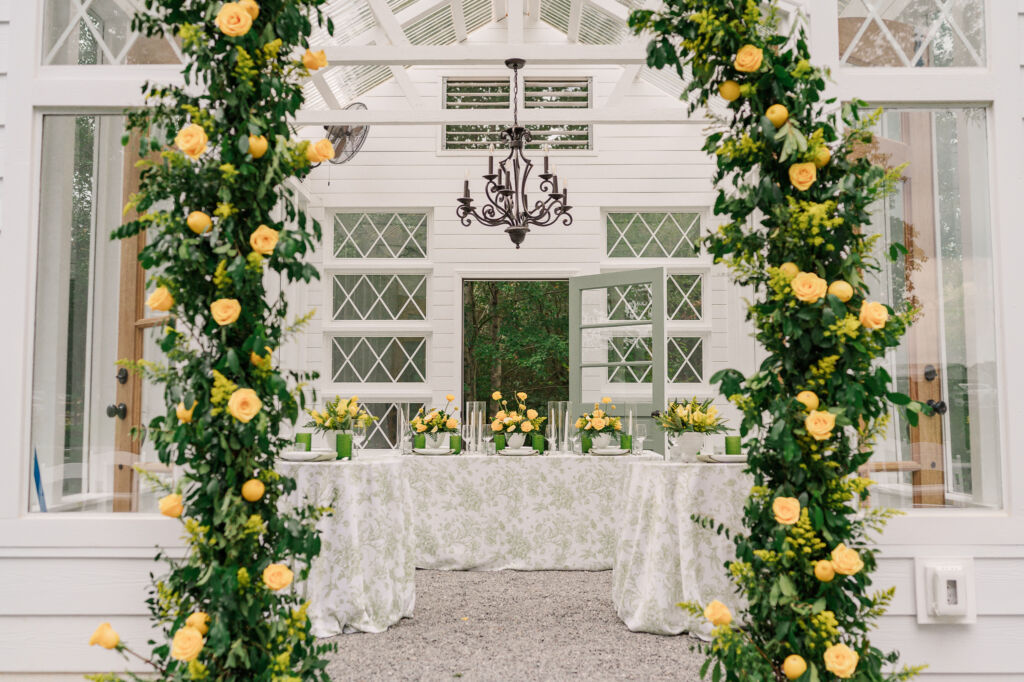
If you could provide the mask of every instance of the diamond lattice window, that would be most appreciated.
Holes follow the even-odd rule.
[[[336,213],[334,224],[334,257],[339,258],[425,258],[427,247],[427,214],[420,213],[375,212],[371,213]]]
[[[349,274],[333,276],[333,320],[426,320],[426,276],[421,274]]]
[[[159,36],[147,37],[130,30],[131,18],[137,8],[136,0],[46,0],[43,9],[43,37],[41,61],[43,65],[108,65],[131,64],[176,64],[182,62],[178,43]]]
[[[332,380],[337,383],[421,383],[426,381],[426,338],[420,337],[367,336],[363,337],[333,337],[332,342]]]
[[[400,447],[401,436],[408,428],[407,423],[419,409],[423,407],[423,403],[373,402],[362,403],[362,407],[372,416],[378,418],[368,429],[367,437],[364,447],[368,449],[380,449],[395,450]]]
[[[652,362],[651,337],[629,336],[613,337],[608,340],[608,362],[612,363],[625,362]],[[648,365],[624,366],[610,368],[608,379],[609,383],[651,383],[652,366]]]
[[[646,285],[609,286],[607,297],[607,320],[650,320],[653,301],[651,287]]]
[[[842,63],[853,66],[882,67],[982,67],[986,66],[985,3],[981,0],[837,0],[839,12],[839,53]]]
[[[607,253],[610,258],[691,258],[699,256],[700,227],[700,214],[676,212],[616,212],[607,214]]]
[[[704,342],[702,337],[672,336],[667,338],[667,371],[669,383],[702,383],[704,375],[703,349]]]
[[[690,321],[700,321],[703,317],[703,276],[699,274],[671,274],[667,276],[666,289],[667,316],[669,320]]]

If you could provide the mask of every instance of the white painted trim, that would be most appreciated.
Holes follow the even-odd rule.
[[[375,64],[392,65],[418,65],[497,66],[502,64],[508,55],[514,54],[528,60],[531,65],[545,64],[562,66],[577,65],[603,65],[646,64],[644,45],[637,43],[608,46],[527,43],[523,44],[509,44],[505,49],[497,50],[490,44],[397,46],[377,45],[353,46],[322,46],[330,66]]]
[[[296,117],[296,125],[303,126],[344,125],[433,125],[456,124],[502,125],[508,123],[507,109],[500,109],[368,110],[305,110],[299,111]],[[622,108],[606,108],[570,109],[544,108],[520,110],[519,115],[520,122],[526,124],[547,123],[551,121],[570,121],[576,124],[601,124],[624,125],[653,124],[688,125],[706,126],[710,121],[700,118],[689,118],[684,110],[677,108],[653,109]]]

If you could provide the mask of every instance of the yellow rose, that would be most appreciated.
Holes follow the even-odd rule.
[[[197,403],[195,400],[190,408],[186,409],[183,402],[179,402],[176,408],[176,416],[180,423],[191,423],[193,417],[193,413]]]
[[[732,621],[732,614],[727,606],[717,600],[714,600],[708,604],[704,610],[704,616],[715,626],[720,626],[729,625]]]
[[[238,4],[244,8],[248,13],[253,21],[258,18],[259,12],[259,7],[255,0],[239,0]]]
[[[268,149],[268,139],[264,136],[259,136],[249,135],[248,140],[249,145],[248,150],[249,154],[255,159],[263,157]]]
[[[798,498],[788,497],[777,497],[773,502],[772,508],[776,522],[783,525],[792,525],[798,522],[800,517],[801,506]]]
[[[495,419],[500,420],[504,420],[507,416],[506,412],[504,410],[500,410],[495,416]]]
[[[618,431],[622,430],[621,421],[614,421],[613,424],[614,429]]]
[[[250,360],[251,364],[259,366],[271,358],[273,351],[269,346],[265,346],[264,349],[266,353],[264,357],[257,354],[253,350],[250,354]]]
[[[813,391],[800,391],[796,397],[797,401],[803,404],[808,411],[812,411],[817,409],[820,403],[818,397]]]
[[[518,392],[516,395],[519,400],[526,400],[527,396],[528,395],[524,392]]]
[[[780,273],[789,280],[791,280],[798,275],[800,271],[797,265],[791,262],[787,262],[779,266]]]
[[[264,570],[262,576],[264,584],[271,590],[276,591],[284,588],[290,585],[293,579],[293,573],[286,565],[274,563],[268,566]]]
[[[251,29],[253,17],[242,3],[228,2],[222,6],[217,15],[216,20],[217,27],[226,35],[234,37],[244,36]]]
[[[458,424],[457,420],[453,418],[449,418],[446,423],[446,429],[453,430],[457,428]]]
[[[720,84],[718,88],[720,96],[727,101],[734,101],[739,98],[741,93],[739,84],[735,81],[731,80],[727,80]]]
[[[790,284],[791,289],[794,295],[798,300],[809,303],[814,303],[826,295],[828,286],[825,280],[813,273],[805,272],[801,272],[794,277]]]
[[[250,479],[244,483],[241,489],[242,498],[249,502],[255,502],[262,498],[265,492],[265,486],[263,482],[257,479]]]
[[[748,73],[755,72],[761,67],[763,59],[763,53],[761,49],[753,45],[747,44],[740,48],[734,60],[734,66],[737,71]]]
[[[823,441],[831,438],[835,423],[835,415],[827,411],[812,410],[805,419],[805,428],[808,434],[817,441]]]
[[[856,670],[859,660],[859,655],[845,644],[836,644],[827,648],[824,654],[824,660],[826,669],[841,679],[846,679],[852,677]]]
[[[503,428],[503,422],[500,420],[496,420],[492,422],[491,427],[493,432],[500,432]]]
[[[585,428],[583,427],[587,424],[586,419],[582,418],[577,419],[576,423],[575,424],[575,428],[580,429]]]
[[[602,404],[610,404],[613,400],[609,397],[604,397],[600,400]]]
[[[831,553],[832,564],[836,573],[843,575],[854,575],[863,569],[864,565],[856,550],[847,547],[841,543]]]
[[[208,614],[204,612],[194,612],[185,620],[185,625],[196,629],[203,635],[207,634],[209,630],[209,626],[208,624],[210,619]]]
[[[828,293],[835,296],[844,303],[849,301],[853,295],[853,288],[849,283],[843,280],[836,280],[829,285],[828,289]]]
[[[119,634],[114,630],[109,622],[104,622],[99,625],[89,639],[89,645],[98,645],[106,649],[113,649],[117,647],[120,642]]]
[[[596,417],[592,419],[591,423],[594,429],[599,430],[603,429],[607,424],[606,420],[600,417]]]
[[[455,400],[455,398],[454,394],[446,394],[445,398],[447,402],[451,402]]]
[[[257,253],[264,255],[268,255],[272,253],[278,241],[279,232],[265,225],[261,224],[251,235],[249,240],[251,248]]]
[[[523,433],[527,433],[533,430],[533,426],[531,422],[526,421],[521,424],[521,429]]]
[[[213,318],[218,325],[223,326],[233,323],[238,319],[241,309],[240,303],[235,299],[218,299],[211,304],[210,308]]]
[[[172,639],[171,657],[180,661],[191,661],[197,658],[204,645],[203,635],[197,628],[186,625],[177,631]]]
[[[235,390],[229,398],[227,406],[227,410],[236,420],[247,423],[259,413],[262,407],[262,402],[254,390],[249,388],[241,388]]]
[[[884,305],[878,302],[871,302],[863,301],[859,316],[859,321],[865,328],[875,330],[883,328],[888,320],[888,311]]]
[[[310,163],[319,163],[327,161],[334,158],[334,149],[333,144],[327,138],[319,140],[315,143],[311,143],[307,149],[306,155],[307,159]]]
[[[182,496],[179,494],[168,494],[160,499],[158,503],[159,507],[160,513],[171,518],[179,518],[183,512]]]
[[[602,418],[607,414],[603,411],[599,409],[595,409],[592,414],[591,416],[594,418]]]
[[[815,563],[814,570],[814,574],[817,579],[822,582],[830,582],[834,579],[835,571],[833,564],[830,560],[820,560]]]
[[[527,418],[528,419],[533,420],[538,418],[539,414],[535,409],[529,409],[526,414]]]
[[[325,52],[322,50],[315,52],[307,49],[303,55],[302,60],[304,66],[310,71],[314,71],[327,66],[327,61]]]
[[[813,161],[816,168],[820,169],[827,165],[831,159],[831,152],[829,148],[825,146],[821,146],[814,152]]]
[[[185,154],[194,160],[198,159],[206,150],[208,141],[207,135],[204,129],[197,124],[189,124],[180,130],[175,139],[175,145]]]
[[[186,223],[190,230],[197,234],[201,234],[211,229],[212,225],[212,221],[208,214],[201,211],[193,211],[187,216]]]
[[[789,113],[786,107],[780,104],[772,104],[766,111],[765,115],[776,128],[780,128],[789,119]]]
[[[786,657],[783,663],[783,672],[787,679],[794,680],[802,676],[807,671],[807,665],[805,660],[799,655],[794,654]]]
[[[500,392],[496,391],[491,395],[492,400],[498,401],[502,399],[502,395]]]
[[[792,185],[797,189],[801,191],[805,191],[811,187],[816,180],[817,169],[814,163],[810,162],[792,164],[789,169],[789,177]]]
[[[174,303],[174,298],[166,287],[161,286],[154,290],[146,300],[146,305],[153,310],[162,312],[170,310]]]
[[[420,433],[421,433],[427,430],[427,425],[423,423],[419,423],[421,424],[416,425],[416,431]],[[499,425],[499,429],[493,429],[496,430],[500,430],[500,426]]]

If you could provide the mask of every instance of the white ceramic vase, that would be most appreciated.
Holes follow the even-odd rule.
[[[448,435],[449,434],[441,432],[443,433],[435,433],[425,434],[425,444],[427,449],[440,449],[445,447],[445,441]]]
[[[605,449],[611,447],[612,443],[612,434],[606,433],[599,433],[592,437],[592,448]]]
[[[517,432],[506,435],[507,448],[515,450],[520,449],[524,446],[526,434],[520,432]]]
[[[697,462],[697,454],[703,449],[705,438],[705,433],[686,432],[675,436],[672,445],[670,449],[671,461],[682,462]]]

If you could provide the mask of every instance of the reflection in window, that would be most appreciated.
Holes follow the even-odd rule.
[[[47,65],[155,64],[178,64],[181,60],[178,43],[158,36],[146,37],[131,30],[132,5],[119,0],[46,0],[43,11],[43,41],[42,64]]]
[[[980,108],[888,110],[884,113],[873,152],[891,166],[907,163],[900,189],[877,208],[876,227],[887,243],[898,241],[908,246],[908,254],[895,263],[889,263],[876,290],[889,290],[891,303],[898,308],[907,301],[918,309],[917,318],[899,350],[890,357],[891,372],[899,390],[937,407],[937,415],[922,417],[917,428],[897,419],[888,442],[879,446],[863,472],[881,483],[873,491],[883,505],[895,506],[1000,506],[1001,500],[1000,452],[996,361],[991,232],[989,209],[986,110]],[[881,244],[880,253],[889,251],[887,244]]]
[[[853,66],[882,67],[982,67],[986,65],[985,4],[984,0],[838,0],[839,52],[842,63]]]

